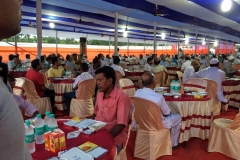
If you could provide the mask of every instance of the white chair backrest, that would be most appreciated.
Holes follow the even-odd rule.
[[[135,92],[135,87],[132,81],[131,80],[126,78],[123,78],[119,80],[120,89],[129,96],[129,97],[134,96]]]
[[[187,89],[195,90],[199,92],[205,92],[207,87],[207,81],[199,78],[189,78],[191,79],[187,79],[184,83],[184,85],[183,83],[184,88],[189,88]]]

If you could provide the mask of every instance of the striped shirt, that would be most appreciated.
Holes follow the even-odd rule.
[[[94,77],[92,75],[87,72],[84,72],[80,74],[75,80],[73,84],[73,88],[75,88],[79,85],[78,84],[85,80],[91,79]],[[76,97],[77,97],[78,91],[77,89],[76,93]]]

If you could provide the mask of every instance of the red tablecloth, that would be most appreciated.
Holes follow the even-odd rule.
[[[13,76],[14,78],[25,77],[27,72],[25,71],[9,71],[9,74]]]
[[[235,78],[240,77],[240,72],[235,72],[234,75],[234,77],[237,77]]]
[[[108,151],[107,153],[96,159],[97,160],[113,160],[115,156],[116,152],[116,150],[115,143],[113,138],[107,130],[100,130],[90,135],[87,135],[82,133],[76,138],[66,140],[67,149],[69,149],[73,147],[76,147],[88,141],[92,142],[103,148],[107,149]],[[40,144],[42,145],[36,145],[36,150],[32,155],[33,160],[45,160],[52,157],[57,156],[57,153],[49,152],[51,151],[46,151],[45,148],[44,144]],[[72,127],[64,125],[63,122],[67,120],[62,120],[58,121],[58,127],[65,132],[65,136],[67,136],[68,133],[73,131],[75,130],[77,130]]]
[[[207,96],[204,97],[199,99],[197,98],[192,97],[194,96],[183,95],[182,96],[178,98],[174,98],[173,96],[164,96],[165,100],[168,101],[207,101],[211,99],[211,97]]]
[[[74,83],[74,80],[72,79],[56,80],[52,79],[51,78],[50,82],[56,84],[62,83],[63,84],[70,84]]]
[[[167,67],[166,66],[167,70],[172,70],[178,71],[182,70],[178,67]]]

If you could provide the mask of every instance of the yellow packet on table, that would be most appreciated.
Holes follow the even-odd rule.
[[[71,119],[73,122],[79,122],[85,119],[80,117],[79,117],[75,117]]]
[[[195,94],[194,97],[195,98],[199,98],[197,99],[203,98],[203,96],[199,94]]]
[[[88,141],[89,142],[86,142],[83,144],[77,147],[80,149],[85,152],[88,152],[96,148],[97,147],[99,146],[93,143]]]

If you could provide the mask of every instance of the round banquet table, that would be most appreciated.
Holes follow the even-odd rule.
[[[240,78],[240,71],[239,73],[238,71],[234,73],[234,78]]]
[[[209,135],[209,131],[212,123],[212,102],[210,97],[208,96],[203,97],[205,98],[197,99],[192,96],[181,95],[183,96],[179,98],[168,97],[170,96],[164,96],[166,102],[170,108],[172,113],[177,113],[181,115],[182,119],[181,129],[179,139],[179,143],[181,143],[185,141],[187,141],[192,137],[197,137],[203,139],[203,140],[208,139]]]
[[[181,69],[177,67],[166,67],[168,75],[168,78],[167,85],[171,85],[170,84],[173,79],[176,79],[177,73],[177,71],[181,71]]]
[[[129,72],[125,71],[125,77],[133,81],[133,83],[134,83],[138,82],[141,78],[141,76],[142,76],[144,72]]]
[[[56,80],[52,79],[50,80],[49,89],[56,91],[55,92],[55,105],[58,109],[59,110],[63,110],[65,109],[65,105],[63,97],[63,94],[66,92],[70,92],[74,91],[72,89],[72,85],[74,82],[74,80],[72,79],[66,79]]]
[[[66,138],[68,133],[73,131],[77,130],[76,128],[69,126],[64,125],[63,122],[67,121],[65,120],[58,120],[58,128],[65,132],[66,143],[67,149],[72,149],[70,148],[76,147],[88,141],[89,141],[96,144],[101,147],[108,150],[108,152],[95,160],[113,160],[116,154],[116,149],[114,140],[110,133],[106,130],[100,130],[90,135],[87,135],[83,133],[79,133],[81,134],[76,138],[68,139]],[[45,146],[44,144],[38,145],[36,143],[36,150],[32,155],[33,160],[45,160],[55,156],[58,156],[58,153],[55,153],[45,150]]]
[[[26,76],[27,71],[9,71],[9,74],[15,78],[24,77]]]
[[[228,106],[240,108],[240,79],[238,80],[226,80],[222,82],[223,93],[224,97],[230,102],[226,105],[222,105],[222,109],[226,110],[227,112]]]

